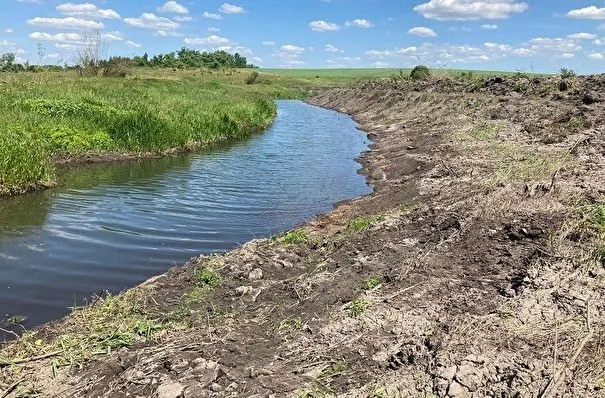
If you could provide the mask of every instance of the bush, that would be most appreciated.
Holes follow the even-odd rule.
[[[575,71],[573,69],[565,68],[561,68],[560,71],[560,77],[563,79],[575,77],[576,75]]]
[[[419,65],[419,66],[414,67],[410,74],[410,77],[414,80],[422,80],[426,79],[431,76],[430,75],[430,69],[427,67],[423,65]]]
[[[103,77],[116,77],[125,78],[130,72],[132,66],[130,61],[123,59],[110,59],[105,67],[103,71]]]
[[[260,75],[259,74],[257,71],[253,71],[247,79],[246,82],[246,84],[251,85],[257,82],[259,78]]]

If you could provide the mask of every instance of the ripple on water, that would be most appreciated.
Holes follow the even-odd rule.
[[[333,207],[334,203],[369,193],[370,189],[357,171],[361,166],[354,161],[367,147],[368,141],[348,116],[295,101],[278,101],[278,118],[269,130],[246,141],[223,148],[185,156],[104,165],[84,166],[66,171],[60,176],[61,188],[0,202],[0,315],[19,313],[29,317],[28,327],[62,316],[69,306],[77,305],[92,295],[107,290],[116,292],[140,282],[198,254],[228,250],[251,239],[281,232]]]

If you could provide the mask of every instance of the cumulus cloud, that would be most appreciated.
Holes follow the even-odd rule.
[[[175,1],[168,1],[163,5],[159,7],[157,7],[157,12],[180,14],[185,15],[189,13],[189,11],[186,7]]]
[[[120,15],[112,9],[102,9],[93,4],[89,3],[80,4],[68,3],[64,3],[57,6],[56,9],[59,12],[64,15],[74,17],[96,19],[120,19]]]
[[[589,33],[574,33],[576,34],[571,34],[567,36],[567,37],[571,39],[584,40],[594,40],[598,38],[598,35]]]
[[[494,30],[498,29],[498,25],[494,24],[485,24],[481,25],[481,28],[487,30]]]
[[[219,20],[223,19],[222,15],[215,13],[211,13],[206,11],[201,15],[205,18],[213,19],[215,20]]]
[[[340,26],[334,23],[327,22],[322,20],[317,20],[309,23],[310,28],[314,31],[321,32],[335,31],[340,29]]]
[[[592,60],[601,60],[605,59],[605,55],[604,57],[603,54],[599,53],[590,53],[592,54],[588,54],[587,57],[588,58]]]
[[[223,46],[227,46],[232,44],[231,40],[226,38],[215,35],[210,35],[206,37],[197,37],[185,38],[184,41],[185,44],[196,45],[200,45]]]
[[[135,18],[125,18],[124,21],[127,25],[134,27],[141,28],[159,30],[173,30],[178,28],[181,26],[177,23],[167,18],[157,16],[152,13],[142,13],[139,17]]]
[[[511,14],[525,12],[528,8],[527,3],[514,0],[431,0],[428,2],[415,6],[414,10],[426,18],[440,20],[468,20],[491,19],[504,19],[509,18]]]
[[[37,17],[26,21],[28,25],[56,28],[79,29],[100,29],[104,28],[104,24],[100,22],[89,20],[71,17],[61,18],[47,18]]]
[[[262,41],[262,45],[269,46],[274,46],[276,43],[273,41]]]
[[[601,20],[605,19],[605,8],[599,8],[595,6],[591,6],[583,8],[570,10],[567,14],[568,17],[578,19],[584,19]]]
[[[5,30],[4,28],[4,33],[10,34],[14,32],[13,29],[7,28]]]
[[[408,34],[421,37],[436,37],[437,33],[432,29],[427,27],[413,27],[407,31]]]
[[[272,56],[280,61],[281,65],[290,66],[301,65],[305,63],[300,58],[306,50],[305,48],[301,47],[291,44],[287,44],[281,46]]]
[[[353,19],[355,20],[345,22],[347,23],[344,24],[348,27],[366,28],[370,28],[374,26],[371,22],[365,19]]]
[[[64,33],[52,34],[44,32],[34,32],[29,35],[30,38],[40,41],[46,41],[60,43],[65,43],[76,44],[81,43],[82,39],[81,35],[77,33]]]
[[[142,46],[142,45],[133,41],[129,40],[124,43],[130,47],[137,48],[141,48]]]
[[[242,7],[235,5],[227,3],[225,3],[220,6],[219,10],[221,13],[228,14],[241,14],[246,13],[246,10]]]
[[[182,33],[174,31],[157,30],[157,31],[153,33],[154,36],[159,37],[180,37],[184,36]]]
[[[345,51],[339,49],[331,44],[326,44],[325,48],[324,49],[325,52],[336,53],[341,53]]]

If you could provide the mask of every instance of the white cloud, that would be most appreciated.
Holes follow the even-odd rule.
[[[154,35],[152,36],[161,37],[180,37],[184,36],[182,33],[173,31],[158,30],[152,34]]]
[[[89,3],[80,4],[68,3],[57,5],[56,10],[62,14],[67,16],[84,18],[99,19],[120,19],[120,15],[112,9],[102,9],[93,4]]]
[[[269,46],[274,46],[276,43],[273,41],[262,41],[262,45]]]
[[[336,53],[341,53],[345,51],[339,49],[331,44],[326,44],[325,48],[324,49],[325,52]]]
[[[305,50],[304,48],[289,44],[285,45],[283,45],[280,49],[282,52],[292,54],[302,54]]]
[[[185,15],[189,13],[189,10],[184,6],[175,1],[168,1],[163,5],[159,7],[157,7],[157,12],[180,14]]]
[[[184,41],[185,44],[198,45],[227,46],[232,43],[229,39],[215,35],[210,35],[206,37],[199,37],[185,38]]]
[[[104,28],[104,24],[99,22],[83,19],[71,17],[63,18],[47,18],[37,17],[26,21],[28,25],[56,28],[81,29],[100,29]]]
[[[68,43],[73,45],[78,44],[82,41],[81,35],[77,33],[65,33],[51,34],[43,32],[34,32],[29,35],[30,38],[40,41],[47,41],[59,43]]]
[[[0,46],[5,47],[12,47],[12,46],[16,45],[16,43],[7,41],[8,40],[0,40]]]
[[[570,59],[575,57],[575,54],[571,53],[563,53],[561,58]]]
[[[179,24],[167,18],[157,16],[152,13],[143,13],[137,18],[125,18],[124,21],[127,24],[133,27],[150,29],[161,30],[173,30],[178,28],[181,26]]]
[[[4,30],[4,33],[10,34],[14,32],[13,29],[8,28]]]
[[[436,37],[437,33],[433,30],[431,28],[425,27],[413,27],[407,31],[408,34],[417,36],[422,37]]]
[[[498,25],[494,24],[485,24],[481,25],[481,28],[487,30],[494,30],[498,29]]]
[[[174,20],[178,22],[189,22],[194,20],[194,18],[188,15],[178,15],[174,17]]]
[[[225,14],[241,14],[246,13],[246,10],[242,7],[235,5],[234,5],[227,3],[225,3],[220,6],[219,11]]]
[[[529,41],[530,47],[532,49],[539,52],[554,52],[565,53],[563,52],[572,53],[577,52],[583,49],[581,45],[577,41],[572,39],[555,38],[541,37],[537,37],[539,38],[534,38]]]
[[[388,67],[389,65],[389,64],[384,62],[378,61],[373,63],[372,62],[372,66],[377,68],[381,68]]]
[[[222,15],[214,13],[212,13],[205,11],[202,15],[203,17],[216,20],[220,20],[223,19]]]
[[[107,41],[120,41],[124,40],[124,38],[120,32],[116,31],[112,32],[106,32],[101,34],[101,38]]]
[[[527,3],[514,0],[431,0],[428,2],[415,6],[414,10],[426,18],[441,20],[468,20],[491,19],[507,19],[511,14],[525,12],[528,8]]]
[[[129,40],[125,42],[125,44],[131,47],[136,48],[140,48],[142,47],[141,44],[137,43]]]
[[[207,30],[209,32],[211,32],[215,33],[220,31],[220,29],[216,27],[208,27]]]
[[[366,28],[370,28],[374,26],[371,22],[365,19],[353,19],[355,20],[345,22],[347,23],[344,24],[348,27]]]
[[[310,28],[314,31],[320,32],[335,31],[340,29],[340,26],[334,23],[330,23],[322,20],[317,20],[310,23],[309,24]]]
[[[584,40],[594,40],[598,38],[599,37],[595,34],[587,33],[574,33],[576,34],[571,34],[567,36],[567,37],[571,39]]]
[[[604,57],[603,54],[599,53],[590,53],[592,54],[588,54],[587,57],[588,58],[592,60],[601,60],[605,59],[605,55]]]
[[[586,19],[601,20],[605,19],[605,8],[598,8],[594,6],[584,8],[571,10],[567,14],[568,17],[578,19]]]

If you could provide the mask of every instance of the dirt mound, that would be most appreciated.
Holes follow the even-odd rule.
[[[416,82],[376,82],[315,92],[312,103],[352,114],[375,141],[370,152],[363,156],[364,172],[375,187],[374,194],[346,203],[306,225],[274,239],[253,241],[225,255],[200,257],[111,302],[112,318],[127,306],[139,338],[94,360],[72,346],[68,350],[51,344],[67,332],[47,333],[54,327],[69,331],[70,341],[92,343],[76,330],[88,330],[89,313],[83,311],[3,349],[0,381],[11,397],[37,390],[44,396],[105,397],[471,397],[600,397],[605,387],[605,368],[600,340],[604,334],[605,228],[605,141],[601,127],[604,108],[600,100],[605,77],[570,78],[566,91],[559,90],[559,78],[494,77],[477,80],[444,79]],[[63,361],[54,378],[47,370],[75,352],[81,354],[68,372]],[[133,295],[145,296],[134,309],[123,304]],[[117,332],[125,333],[120,323],[103,336],[113,342]]]

